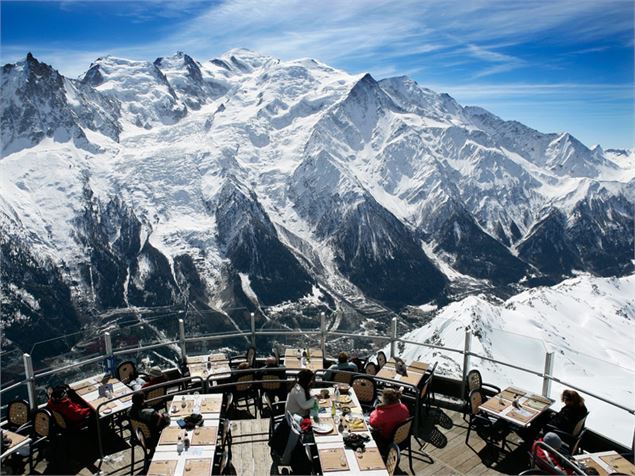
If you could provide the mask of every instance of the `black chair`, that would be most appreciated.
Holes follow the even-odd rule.
[[[374,407],[374,404],[377,397],[377,391],[374,379],[367,376],[355,376],[352,381],[351,385],[356,395],[363,410],[368,410]]]
[[[494,385],[488,384],[483,382],[482,377],[479,371],[475,369],[471,369],[466,376],[464,399],[467,402],[464,408],[464,420],[466,420],[466,416],[471,412],[469,397],[473,390],[481,390],[483,397],[485,394],[484,390],[488,390],[496,394],[501,392],[500,388]]]
[[[285,411],[286,401],[272,402],[266,394],[263,397],[263,401],[264,407],[268,412],[270,421],[269,426],[269,438],[271,438],[274,429],[277,424],[283,420],[285,415]]]
[[[566,457],[553,448],[542,441],[536,441],[532,447],[530,465],[530,469],[537,469],[542,472],[541,474],[557,475],[566,474],[578,474],[582,475],[586,474],[585,472]],[[539,449],[550,457],[546,459],[539,458],[537,453]],[[566,473],[556,466],[556,462],[561,468],[565,468]]]
[[[145,374],[139,374],[133,361],[124,361],[117,366],[116,376],[122,383],[127,384],[132,380],[136,379],[141,375],[145,379],[150,378]]]
[[[399,447],[400,451],[407,449],[408,450],[409,466],[412,473],[415,474],[413,467],[411,441],[414,419],[414,415],[397,426],[394,430],[390,440],[389,441]]]
[[[398,446],[393,443],[390,447],[387,454],[385,461],[386,469],[389,475],[390,476],[394,476],[395,472],[399,465],[400,459],[400,450]]]
[[[574,455],[581,449],[581,442],[586,432],[585,423],[589,413],[588,411],[576,424],[572,432],[570,433],[564,431],[555,426],[548,424],[545,427],[544,432],[554,432],[561,438],[563,447],[566,449],[569,454]]]
[[[385,365],[387,361],[387,357],[383,351],[379,351],[377,354],[377,371],[381,370],[381,368]]]
[[[139,426],[132,432],[131,439],[131,474],[134,474],[135,460],[135,447],[138,446],[142,448],[143,454],[143,470],[141,474],[146,474],[149,468],[151,460],[152,449],[148,446],[144,432]]]
[[[14,400],[9,403],[7,409],[7,419],[5,427],[7,429],[14,432],[19,433],[21,428],[29,425],[31,414],[29,404],[26,400]]]
[[[37,410],[33,414],[32,423],[31,442],[29,446],[30,450],[29,464],[30,474],[33,474],[34,467],[44,458],[46,449],[51,456],[49,462],[56,466],[59,454],[54,447],[57,443],[59,439],[59,435],[55,427],[53,416],[47,409],[42,408]],[[37,450],[37,457],[33,463],[34,450]]]
[[[472,430],[475,430],[480,437],[488,444],[495,446],[497,441],[501,441],[501,449],[505,448],[507,434],[509,433],[509,427],[501,420],[493,419],[483,412],[479,408],[485,401],[482,390],[476,389],[470,393],[469,399],[471,411],[469,415],[468,427],[465,442],[468,446],[469,438]]]
[[[365,373],[372,376],[376,375],[378,370],[376,364],[372,362],[367,362],[365,367],[364,369]]]
[[[286,374],[286,369],[278,367],[267,367],[262,369],[260,386],[262,395],[267,395],[272,402],[273,402],[277,396],[281,400],[285,398],[287,393]]]
[[[250,413],[250,402],[253,402],[254,410],[254,416],[257,416],[258,412],[258,403],[259,393],[257,385],[251,382],[255,381],[255,372],[250,372],[248,373],[242,373],[236,374],[234,378],[235,384],[232,390],[233,408],[235,409],[239,408],[239,402],[244,401],[246,410]]]

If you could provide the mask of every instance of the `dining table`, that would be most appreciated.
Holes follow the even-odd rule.
[[[191,377],[199,377],[205,380],[211,377],[214,379],[220,379],[229,378],[231,375],[231,370],[228,359],[226,354],[222,353],[212,353],[207,355],[187,356],[187,364]]]
[[[79,397],[90,407],[96,411],[99,407],[99,416],[102,418],[127,410],[132,406],[132,389],[116,378],[108,374],[99,374],[74,382],[69,385]],[[101,405],[105,402],[109,402],[103,405]]]
[[[518,427],[524,428],[529,426],[538,416],[549,408],[554,402],[554,400],[516,387],[508,387],[489,399],[478,407],[479,409],[492,416],[506,421]]]
[[[169,404],[168,409],[171,420],[170,425],[162,430],[160,437],[147,473],[150,476],[210,475],[212,471],[220,423],[223,400],[223,394],[207,394],[199,395],[193,395],[175,396]],[[193,413],[202,415],[202,425],[189,430],[180,427],[178,422]],[[179,437],[184,441],[186,437],[190,439],[190,447],[179,451],[178,444]]]
[[[398,372],[397,360],[391,358],[383,366],[376,375],[377,378],[395,381],[415,387],[419,386],[424,376],[429,368],[429,364],[423,362],[415,361],[406,366],[405,376]]]
[[[25,448],[30,444],[32,440],[28,436],[19,434],[8,430],[2,429],[2,436],[9,438],[11,442],[8,447],[4,449],[4,450],[0,456],[0,460],[3,460],[7,457],[19,451],[23,448]]]
[[[349,388],[348,392],[336,397],[335,387],[324,389],[312,389],[311,394],[317,397],[319,406],[318,418],[312,417],[312,429],[322,472],[331,476],[349,475],[382,476],[388,475],[384,462],[377,446],[370,432],[371,429],[363,415],[361,406],[353,388]],[[344,436],[348,433],[362,435],[368,438],[363,450],[355,450],[345,446]],[[336,405],[335,417],[332,416],[332,405],[334,401]],[[341,433],[338,428],[340,419],[344,427]],[[328,389],[328,397],[324,391]]]
[[[306,368],[315,372],[316,371],[324,369],[323,355],[321,348],[309,348],[307,353],[308,357],[304,359],[302,358],[302,354],[306,352],[305,348],[286,348],[284,356],[284,364],[287,369],[292,370],[298,370]]]
[[[615,451],[603,451],[605,452],[585,453],[578,455],[574,455],[573,458],[577,465],[584,470],[587,468],[594,468],[600,476],[606,476],[617,473],[635,476],[635,465],[630,461]]]

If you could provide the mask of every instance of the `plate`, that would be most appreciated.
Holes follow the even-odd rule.
[[[108,414],[112,412],[112,409],[110,408],[105,408],[101,410],[101,413],[106,414]]]
[[[312,427],[314,432],[319,434],[323,434],[330,433],[333,429],[333,425],[329,423],[314,423]]]
[[[345,404],[350,403],[352,402],[352,398],[350,396],[346,395],[340,395],[337,402]]]

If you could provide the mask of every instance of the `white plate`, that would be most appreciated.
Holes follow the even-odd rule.
[[[106,414],[108,414],[112,412],[112,409],[110,408],[106,408],[101,410],[101,413]]]
[[[314,423],[312,427],[314,432],[319,434],[323,434],[330,433],[333,429],[333,425],[328,423]]]

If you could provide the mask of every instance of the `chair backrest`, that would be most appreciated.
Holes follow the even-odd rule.
[[[366,366],[365,367],[365,373],[369,375],[373,376],[377,374],[377,366],[375,363],[371,362],[367,362]]]
[[[251,373],[248,374],[245,374],[238,376],[237,380],[236,389],[238,392],[243,392],[247,391],[251,389],[253,384],[251,383],[244,383],[242,384],[237,382],[250,382],[254,380],[254,375]]]
[[[589,412],[587,412],[576,424],[572,432],[572,436],[577,437],[582,431],[584,429],[586,420],[588,416]]]
[[[397,445],[400,445],[410,438],[412,431],[414,416],[411,416],[406,420],[398,425],[395,429],[393,433],[392,442]]]
[[[256,355],[256,348],[252,346],[250,346],[247,351],[245,359],[249,366],[253,368],[255,367]]]
[[[233,393],[229,392],[225,393],[224,394],[224,398],[225,400],[222,413],[226,415],[232,406],[233,402]]]
[[[482,391],[479,389],[475,389],[470,392],[469,397],[470,407],[472,416],[479,413],[479,406],[484,402]]]
[[[282,388],[282,382],[278,381],[285,379],[285,374],[283,370],[281,371],[270,371],[262,375],[262,381],[261,385],[264,390],[278,390]],[[275,382],[267,382],[267,380],[272,380]]]
[[[39,409],[35,411],[33,418],[33,429],[36,435],[40,437],[47,437],[50,435],[52,423],[52,418],[51,414],[48,410],[44,409]]]
[[[379,351],[377,354],[377,364],[378,370],[382,370],[381,369],[385,364],[387,361],[387,359],[385,354],[383,351]]]
[[[276,365],[280,365],[280,355],[279,350],[277,346],[274,346],[272,349],[273,356],[276,358]]]
[[[387,472],[388,472],[389,476],[393,476],[397,467],[398,467],[400,458],[400,451],[398,446],[393,443],[390,447],[389,451],[388,451],[385,463]]]
[[[468,372],[466,379],[466,391],[468,395],[474,390],[481,389],[482,387],[482,378],[480,373],[477,369],[473,369]]]
[[[332,381],[339,383],[341,383],[350,384],[353,376],[353,374],[349,372],[343,371],[333,371],[332,374]]]
[[[30,408],[28,402],[24,400],[15,400],[8,403],[7,414],[7,419],[10,426],[16,428],[28,423],[30,416]]]
[[[136,371],[135,364],[131,361],[125,361],[118,365],[117,370],[117,378],[122,382],[126,384],[132,379],[136,377]]]
[[[140,445],[144,452],[144,454],[148,451],[148,447],[146,441],[146,437],[144,434],[143,430],[139,427],[137,427],[134,431],[137,443]]]
[[[133,432],[137,433],[137,431],[140,431],[146,439],[150,439],[152,437],[152,433],[150,427],[144,422],[130,418],[130,422]]]
[[[227,418],[222,421],[222,428],[220,436],[221,448],[226,449],[226,447],[231,447],[231,421]]]
[[[145,393],[145,397],[146,401],[166,396],[167,392],[167,386],[162,386],[150,390],[146,390]],[[157,402],[150,402],[151,405],[157,405]]]
[[[435,362],[435,363],[421,388],[420,395],[420,400],[423,401],[423,400],[427,395],[429,391],[430,386],[433,379],[435,370],[436,370],[437,362]]]
[[[352,387],[360,403],[365,404],[371,404],[375,401],[376,395],[375,381],[371,378],[358,376],[353,379],[352,383]]]
[[[219,466],[219,474],[224,475],[222,474],[226,474],[226,472],[229,468],[230,459],[229,454],[229,450],[225,449],[222,454],[221,459]]]
[[[66,430],[68,426],[64,417],[61,413],[60,413],[56,411],[52,410],[50,411],[54,419],[56,424],[60,429],[65,430]]]

